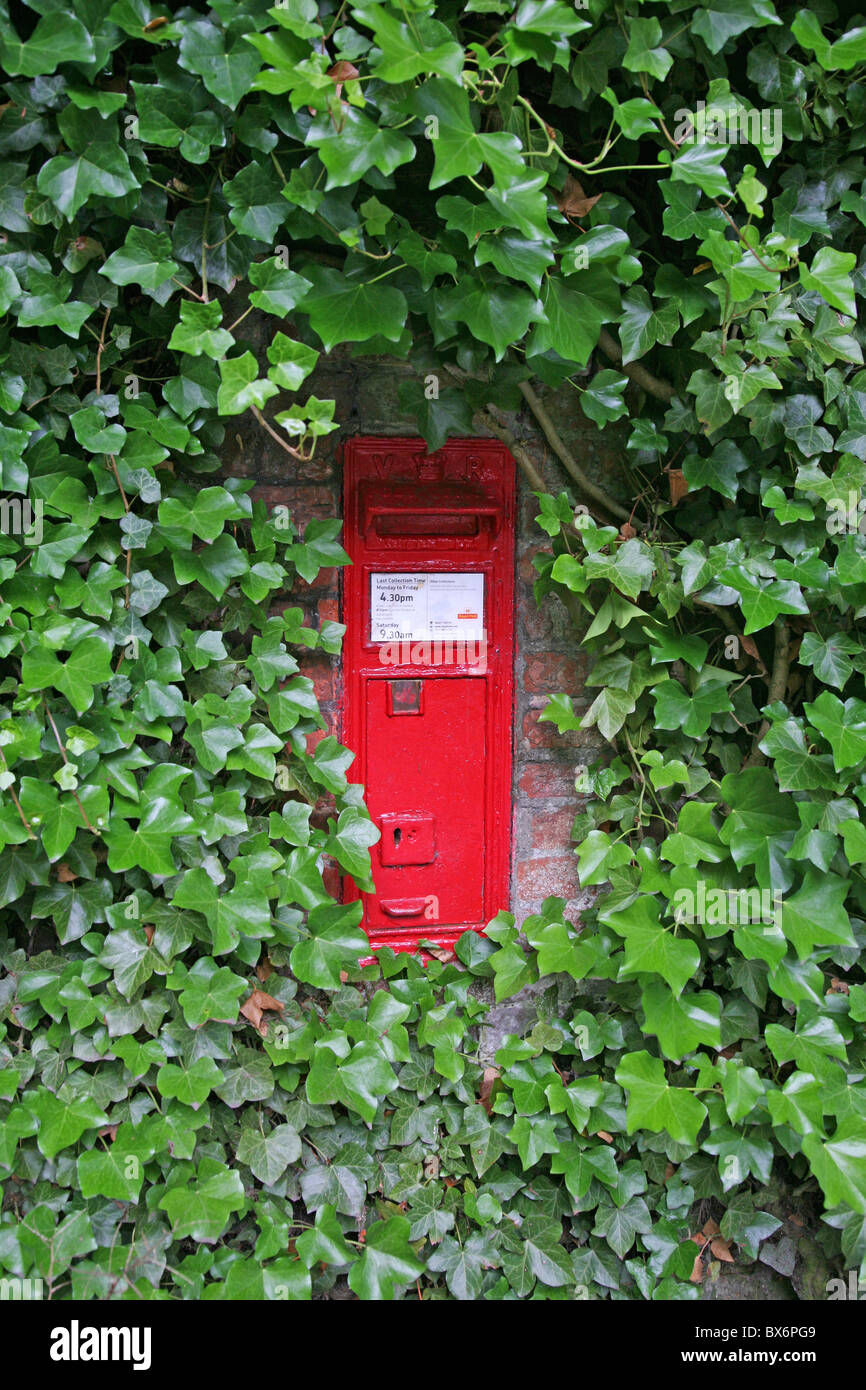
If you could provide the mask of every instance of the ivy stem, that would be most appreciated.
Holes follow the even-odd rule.
[[[44,694],[42,703],[51,726],[60,752],[65,765],[69,765],[69,761],[65,747],[61,739],[56,725]],[[72,788],[72,795],[79,808],[86,828],[94,834],[99,833],[90,821],[76,791]]]
[[[18,814],[27,832],[30,839],[35,840],[38,838],[34,832],[30,823],[24,813],[13,787],[9,786],[8,790],[15,806]],[[4,770],[9,771],[9,767],[2,749],[0,746],[0,758],[2,761]]]

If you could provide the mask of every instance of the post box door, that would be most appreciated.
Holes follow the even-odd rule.
[[[368,810],[383,836],[372,851],[377,894],[367,898],[368,925],[382,928],[419,927],[434,933],[436,922],[479,923],[483,913],[484,852],[484,787],[486,742],[484,681],[476,679],[419,677],[417,710],[396,708],[388,679],[369,678],[366,683],[366,769]]]
[[[375,893],[363,893],[363,925],[374,948],[416,949],[421,940],[450,945],[467,929],[481,930],[508,901],[511,814],[514,514],[514,463],[497,441],[450,440],[432,456],[420,439],[365,439],[350,440],[345,449],[345,545],[353,564],[343,572],[343,617],[347,628],[344,652],[343,739],[358,757],[349,775],[364,785],[366,803],[382,837],[370,852]],[[345,878],[344,898],[360,896],[352,881]]]

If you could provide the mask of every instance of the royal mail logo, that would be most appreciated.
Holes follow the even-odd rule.
[[[476,612],[461,612],[457,614],[457,620],[477,620],[480,615]]]

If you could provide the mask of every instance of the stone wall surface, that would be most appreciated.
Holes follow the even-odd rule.
[[[600,743],[595,732],[559,735],[554,724],[538,721],[550,693],[570,693],[577,711],[587,708],[596,692],[585,690],[586,663],[569,616],[557,598],[550,595],[538,609],[533,596],[534,557],[550,545],[534,520],[539,508],[525,479],[519,474],[517,505],[514,754],[512,811],[511,908],[519,923],[551,894],[567,899],[566,915],[575,921],[590,895],[581,893],[571,833],[575,812],[582,806],[575,790],[575,770],[595,757]],[[310,519],[342,516],[342,444],[353,435],[418,435],[417,423],[401,409],[398,393],[401,382],[417,376],[412,366],[390,359],[351,356],[346,348],[322,358],[300,394],[335,400],[339,430],[320,441],[313,462],[297,463],[249,414],[228,424],[224,446],[225,472],[255,479],[254,497],[262,498],[269,508],[285,505],[301,531]],[[561,392],[547,392],[544,399],[560,433],[587,473],[615,494],[624,495],[617,483],[623,441],[612,426],[602,433],[580,414],[577,391],[567,385]],[[302,658],[302,673],[312,678],[330,732],[340,735],[341,670],[339,658],[311,651]],[[303,606],[309,626],[341,619],[339,570],[321,572],[313,586],[301,581],[285,603]],[[514,435],[526,444],[551,493],[560,492],[568,480],[527,412],[506,417]],[[269,403],[267,413],[271,420],[281,407],[279,399]]]

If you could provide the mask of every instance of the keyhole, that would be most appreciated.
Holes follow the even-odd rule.
[[[395,846],[400,844],[402,837],[402,829],[399,827],[395,827],[393,834],[394,842]]]

